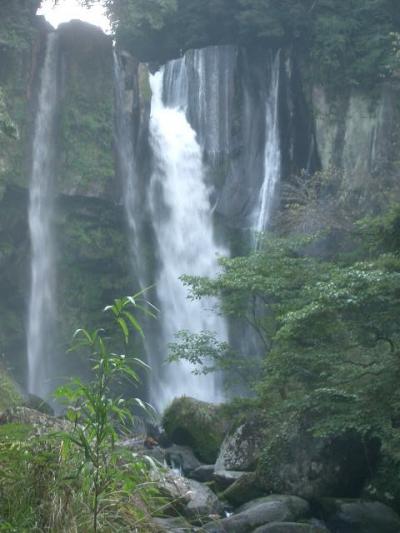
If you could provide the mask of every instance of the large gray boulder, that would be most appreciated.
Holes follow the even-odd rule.
[[[323,499],[318,501],[321,507],[321,512],[326,522],[329,529],[334,533],[400,533],[400,516],[389,507],[379,502],[356,500],[334,499]]]
[[[184,518],[180,517],[172,517],[170,518],[155,518],[153,521],[154,525],[156,526],[159,533],[186,533],[194,531],[194,530],[190,523],[185,520]]]
[[[295,496],[275,495],[261,498],[248,503],[238,509],[237,513],[225,519],[208,524],[203,528],[210,533],[246,533],[251,532],[258,527],[274,522],[292,522],[308,516],[310,511],[309,504],[304,500]]]
[[[265,492],[258,487],[256,479],[256,475],[253,471],[248,473],[245,473],[225,490],[221,495],[221,498],[227,501],[235,507],[242,505],[250,501],[260,497],[266,496]]]
[[[228,487],[244,476],[246,473],[241,471],[225,470],[214,471],[213,479],[217,484],[218,486],[224,489]]]
[[[207,486],[194,480],[187,480],[190,488],[189,501],[185,508],[185,516],[193,520],[201,521],[210,517],[214,517],[222,514],[224,510],[222,504],[212,490]]]
[[[253,419],[242,424],[227,434],[222,444],[215,466],[215,472],[226,470],[239,471],[254,471],[262,450],[263,440],[262,425],[258,419]]]
[[[201,465],[190,473],[188,477],[189,477],[200,482],[206,483],[212,481],[213,478],[215,465]]]
[[[191,520],[196,522],[200,522],[210,520],[210,517],[217,518],[223,514],[223,505],[211,489],[207,486],[194,480],[188,479],[171,471],[163,473],[157,471],[153,471],[153,479],[162,495],[164,495],[171,503],[167,511],[170,514],[174,515],[178,514]]]
[[[325,438],[316,438],[309,432],[305,426],[295,424],[286,428],[281,435],[273,436],[267,444],[257,467],[257,485],[267,493],[293,494],[309,500],[320,497],[359,497],[363,487],[369,475],[377,460],[379,444],[374,442],[366,443],[355,433],[350,433],[339,437]]]
[[[164,453],[167,464],[172,468],[178,469],[186,476],[190,474],[201,466],[201,462],[197,459],[190,447],[185,446],[173,445],[170,447],[165,449]]]

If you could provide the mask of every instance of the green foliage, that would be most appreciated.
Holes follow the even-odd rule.
[[[5,103],[3,91],[0,86],[0,135],[4,135],[12,139],[18,139],[18,133],[17,129],[15,125],[12,121],[10,117]]]
[[[260,401],[272,427],[279,433],[282,420],[291,420],[306,416],[313,434],[321,436],[344,433],[354,430],[365,436],[377,436],[396,461],[400,460],[400,440],[396,422],[400,415],[399,379],[400,329],[398,318],[400,311],[400,250],[398,238],[399,205],[395,205],[379,216],[365,218],[351,227],[346,227],[346,238],[352,242],[353,253],[331,254],[325,259],[318,257],[320,240],[329,241],[329,233],[319,236],[266,239],[263,249],[248,256],[221,260],[222,272],[215,280],[185,276],[184,280],[190,287],[194,298],[217,296],[221,297],[221,311],[227,316],[244,320],[252,325],[265,342],[264,373],[257,386]]]
[[[112,107],[113,81],[111,54],[111,45],[99,31],[91,30],[82,31],[78,26],[64,29],[60,36],[60,49],[65,65],[65,83],[63,87],[63,104],[60,118],[62,171],[60,177],[60,189],[64,192],[100,197],[106,194],[109,181],[114,176],[114,163],[112,155],[112,133],[113,111]]]
[[[21,403],[22,399],[18,392],[15,384],[12,380],[7,370],[0,363],[0,412],[6,409]]]
[[[278,46],[293,45],[312,60],[314,75],[318,80],[330,86],[374,84],[382,78],[395,73],[398,50],[396,38],[400,27],[397,3],[392,0],[206,0],[200,2],[195,0],[105,0],[117,38],[123,47],[128,47],[143,60],[163,61],[180,54],[182,50],[214,44],[235,43],[250,45],[256,44]]]
[[[117,438],[117,426],[125,427],[127,423],[133,421],[132,410],[135,406],[146,410],[146,405],[138,398],[131,399],[130,404],[122,397],[114,397],[113,391],[116,384],[125,379],[132,383],[139,383],[139,377],[133,366],[148,367],[138,358],[129,358],[124,354],[117,354],[110,351],[107,346],[106,333],[100,329],[90,332],[84,329],[80,329],[75,332],[72,350],[89,349],[93,376],[91,383],[84,383],[79,379],[74,379],[71,384],[60,387],[57,392],[57,398],[66,400],[67,406],[66,417],[75,425],[72,433],[66,432],[62,435],[65,444],[64,451],[74,445],[73,454],[78,449],[82,454],[77,474],[83,479],[91,500],[90,507],[93,514],[93,532],[98,531],[99,515],[106,506],[109,495],[117,490],[123,478],[122,474],[118,476],[118,463],[121,455],[114,452]],[[125,346],[128,346],[130,328],[143,336],[143,330],[130,309],[141,310],[150,314],[146,300],[142,306],[139,300],[143,293],[134,296],[115,300],[114,304],[106,307],[105,311],[111,314],[123,337]]]
[[[76,379],[58,390],[56,395],[67,403],[66,420],[62,421],[41,415],[49,428],[18,424],[0,424],[0,531],[150,531],[149,519],[151,513],[165,504],[149,476],[150,462],[117,445],[117,439],[123,428],[133,420],[133,409],[137,407],[148,412],[148,407],[138,397],[127,401],[116,392],[124,379],[131,385],[140,382],[136,367],[149,368],[137,358],[111,352],[108,348],[109,338],[105,330],[88,331],[81,329],[75,333],[72,350],[89,350],[93,374],[92,381],[86,382]],[[134,296],[117,299],[104,310],[122,335],[123,343],[127,348],[131,329],[141,337],[143,331],[133,312],[138,311],[154,316],[153,308],[140,293]],[[12,420],[13,410],[9,414]]]
[[[19,533],[23,531],[54,531],[61,532],[92,531],[92,516],[90,504],[91,487],[87,476],[82,475],[82,459],[79,449],[61,435],[46,435],[38,436],[34,427],[27,425],[13,423],[0,425],[0,531]],[[99,520],[99,530],[104,531],[152,531],[149,521],[150,513],[163,502],[150,481],[148,464],[125,450],[120,450],[114,455],[118,460],[112,473],[115,490],[109,488]]]
[[[49,501],[58,497],[53,493],[56,486],[55,474],[58,469],[58,456],[57,449],[49,440],[32,435],[33,430],[31,426],[19,424],[6,424],[0,427],[0,517],[1,515],[0,530],[12,532],[27,531],[38,531],[43,530],[46,523],[58,527],[53,518]],[[68,520],[68,515],[64,514],[63,519]]]
[[[31,24],[34,13],[33,2],[16,2],[12,0],[3,0],[0,10],[0,43],[10,49],[25,50],[29,50],[32,37],[35,31],[33,25]]]
[[[193,373],[197,375],[220,371],[224,372],[225,380],[224,384],[228,388],[232,387],[238,384],[248,388],[253,384],[259,374],[260,368],[258,359],[244,360],[242,356],[233,350],[229,343],[219,341],[214,333],[207,331],[193,334],[188,331],[184,330],[176,334],[175,342],[169,344],[168,362],[172,363],[182,360],[188,361],[193,368]]]

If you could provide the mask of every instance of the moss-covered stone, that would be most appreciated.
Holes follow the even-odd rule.
[[[20,404],[22,400],[21,396],[14,382],[7,371],[4,367],[0,366],[0,411],[13,407]]]
[[[114,167],[113,148],[113,76],[112,41],[100,29],[82,22],[74,21],[60,27],[58,31],[60,42],[61,74],[62,95],[61,93],[60,142],[59,150],[60,154],[59,191],[66,194],[101,197],[108,196],[113,190]]]
[[[202,461],[209,464],[214,463],[217,458],[219,450],[229,426],[229,420],[224,416],[222,406],[204,402],[187,397],[183,397],[174,400],[172,404],[167,408],[163,416],[162,423],[165,430],[169,438],[177,444],[185,445],[191,447],[198,458]]]
[[[351,432],[338,436],[314,437],[310,431],[308,422],[285,422],[277,432],[276,428],[266,435],[264,448],[256,469],[258,486],[268,493],[293,494],[309,499],[321,496],[332,497],[358,497],[369,474],[370,470],[376,464],[379,448],[379,442],[375,440],[364,442],[356,432]]]

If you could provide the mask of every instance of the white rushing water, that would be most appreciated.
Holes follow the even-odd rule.
[[[209,158],[214,159],[222,154],[229,154],[231,149],[232,109],[234,94],[234,79],[237,56],[237,48],[230,46],[212,46],[187,52],[183,58],[171,61],[164,66],[164,86],[163,95],[165,104],[171,107],[180,107],[185,110],[187,118],[196,131],[199,144]]]
[[[206,330],[216,332],[220,339],[226,338],[226,328],[224,320],[209,309],[214,303],[187,300],[187,290],[179,279],[181,275],[213,276],[218,270],[217,257],[226,254],[226,250],[216,244],[214,238],[209,192],[205,184],[201,149],[195,134],[186,117],[184,102],[179,102],[184,92],[176,77],[174,85],[169,87],[170,94],[168,99],[169,105],[164,104],[163,95],[164,69],[151,76],[152,102],[150,125],[151,144],[154,153],[155,167],[151,183],[150,200],[152,215],[158,246],[160,268],[157,284],[157,293],[161,309],[162,343],[164,355],[169,341],[173,341],[175,333],[180,330],[195,332]],[[158,408],[163,409],[175,396],[188,395],[207,401],[221,401],[221,393],[213,375],[195,376],[189,363],[182,363],[164,366],[161,379],[153,385],[152,400]],[[182,69],[180,79],[186,83]],[[174,64],[179,74],[179,61]]]
[[[263,181],[259,196],[254,218],[255,221],[254,226],[257,233],[264,232],[269,224],[275,196],[276,188],[280,178],[281,172],[281,156],[280,143],[279,120],[279,89],[280,67],[280,54],[279,50],[274,59],[271,55],[269,89],[268,87],[266,102],[266,128],[265,141],[264,164],[264,174]]]
[[[55,298],[55,261],[54,240],[52,228],[53,220],[54,145],[55,116],[57,101],[57,37],[55,33],[49,33],[45,58],[42,70],[39,98],[35,124],[33,147],[29,205],[29,223],[31,243],[31,288],[29,306],[27,341],[28,363],[28,391],[45,398],[53,388],[52,379],[56,370],[52,358],[54,328],[56,311]]]
[[[236,54],[231,46],[213,46],[193,51],[194,74],[198,84],[197,99],[198,132],[200,143],[207,153],[214,157],[221,154],[229,154],[231,146],[232,113],[234,78],[234,69],[236,61]]]

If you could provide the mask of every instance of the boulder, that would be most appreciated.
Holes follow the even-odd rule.
[[[185,476],[189,475],[198,468],[201,467],[201,463],[196,457],[190,447],[176,445],[172,445],[164,450],[164,453],[167,464],[172,468],[179,469]]]
[[[226,470],[241,471],[250,471],[255,470],[257,462],[261,454],[264,438],[261,429],[263,427],[261,421],[254,417],[252,420],[247,421],[231,431],[227,434],[222,444],[215,466],[216,471]]]
[[[17,385],[12,378],[9,372],[0,363],[0,411],[8,409],[16,406],[22,404],[22,399]]]
[[[142,435],[138,436],[125,438],[117,443],[118,446],[128,449],[139,455],[143,457],[149,458],[154,461],[160,466],[164,465],[166,460],[165,455],[165,450],[158,446],[155,446],[150,448],[145,446],[145,437]]]
[[[223,489],[227,488],[241,478],[247,473],[239,471],[234,471],[220,470],[219,472],[215,471],[213,475],[213,480],[216,481],[217,485]]]
[[[190,473],[189,477],[200,482],[204,483],[212,481],[213,478],[215,465],[201,465]]]
[[[190,499],[185,509],[185,516],[191,519],[209,519],[210,516],[218,516],[222,514],[224,510],[222,504],[212,490],[207,486],[194,480],[188,480],[190,491]]]
[[[192,448],[197,458],[201,461],[208,464],[216,462],[219,450],[229,426],[229,421],[223,410],[223,406],[200,401],[187,397],[183,397],[174,400],[164,413],[162,423],[168,438],[174,443]]]
[[[25,424],[33,427],[33,432],[36,434],[41,435],[52,432],[65,431],[69,431],[73,430],[73,424],[67,420],[48,415],[27,407],[20,406],[12,408],[0,413],[0,425],[12,423]]]
[[[38,411],[42,413],[50,416],[54,416],[54,409],[45,401],[41,398],[33,394],[29,393],[25,398],[23,402],[23,406]]]
[[[154,518],[153,522],[157,528],[157,531],[164,533],[187,533],[193,531],[191,524],[181,517],[169,518]]]
[[[323,499],[318,501],[320,508],[320,512],[330,530],[334,532],[347,533],[400,533],[400,516],[389,507],[379,502],[375,502],[358,500],[334,499]]]
[[[377,459],[379,447],[379,443],[373,441],[366,443],[355,433],[349,433],[340,437],[324,438],[316,438],[301,424],[288,427],[279,435],[266,440],[266,446],[257,467],[257,485],[267,493],[293,494],[308,499],[323,497],[359,497],[366,480]]]
[[[227,501],[235,507],[242,505],[250,501],[260,497],[266,496],[265,492],[257,486],[256,475],[253,471],[248,473],[245,473],[231,485],[221,494],[221,498]]]
[[[236,514],[222,520],[207,524],[203,527],[207,532],[214,533],[246,533],[251,532],[255,529],[266,524],[276,522],[292,522],[306,517],[310,511],[309,504],[304,500],[295,496],[274,495],[257,499],[239,508]]]
[[[153,471],[153,478],[162,494],[171,502],[168,511],[173,514],[179,514],[191,520],[196,521],[208,520],[210,516],[215,516],[219,517],[223,512],[223,507],[216,495],[212,492],[210,488],[194,480],[188,479],[171,471],[162,474],[158,471]]]
[[[308,523],[284,522],[273,522],[275,523],[268,524],[255,529],[253,533],[329,533],[329,531],[326,527],[312,524]]]

